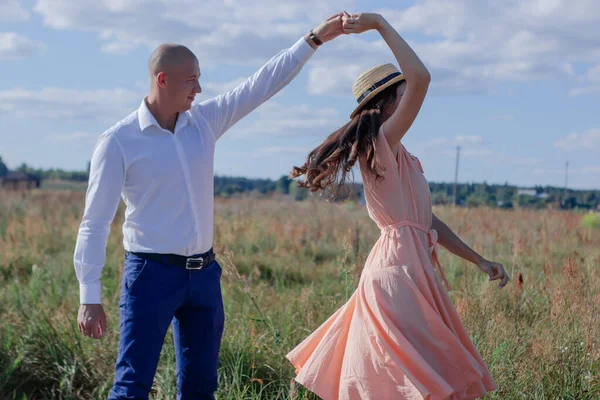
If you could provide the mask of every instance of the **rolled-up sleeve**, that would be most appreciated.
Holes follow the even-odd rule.
[[[125,162],[122,150],[114,134],[104,134],[97,143],[91,159],[89,182],[86,194],[84,213],[78,232],[74,256],[74,267],[80,286],[80,304],[101,304],[101,275],[105,262],[107,241],[110,231],[110,226],[115,216],[119,203],[125,178]]]
[[[304,65],[311,57],[315,51],[303,37],[291,47],[278,53],[253,75],[237,87],[223,94],[200,103],[195,111],[200,112],[209,125],[215,136],[215,140],[219,139],[225,132],[241,119],[277,93],[296,77]]]

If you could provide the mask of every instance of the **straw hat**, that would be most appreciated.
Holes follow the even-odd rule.
[[[404,76],[393,64],[389,63],[388,64],[378,65],[364,72],[357,78],[352,87],[353,94],[358,103],[358,105],[350,115],[350,119],[354,118],[369,101],[386,88],[396,83],[404,80]]]

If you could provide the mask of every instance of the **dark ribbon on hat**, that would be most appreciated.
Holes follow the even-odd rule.
[[[394,78],[401,75],[401,73],[400,72],[396,72],[389,75],[381,80],[377,82],[365,91],[357,100],[359,104],[371,93],[375,90],[388,82]]]

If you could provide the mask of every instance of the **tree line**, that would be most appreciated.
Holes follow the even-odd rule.
[[[600,202],[600,190],[581,190],[567,189],[549,186],[537,186],[530,188],[523,188],[508,184],[466,183],[459,183],[456,188],[456,201],[454,195],[454,184],[448,183],[430,182],[431,197],[433,205],[449,205],[455,201],[459,205],[471,207],[484,206],[506,208],[525,207],[529,208],[598,209]],[[310,194],[308,190],[298,186],[298,182],[283,176],[276,180],[238,177],[215,176],[215,195],[223,197],[231,197],[246,193],[257,193],[263,195],[278,194],[288,196],[296,200],[306,199]],[[58,180],[80,182],[87,182],[89,174],[89,162],[87,171],[67,171],[59,169],[34,169],[23,163],[15,170],[24,172],[32,177],[43,180]],[[340,197],[364,203],[362,184],[350,184],[345,191],[345,195]],[[0,157],[0,178],[10,172]]]

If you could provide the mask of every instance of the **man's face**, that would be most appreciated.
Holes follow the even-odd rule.
[[[201,88],[199,82],[200,73],[198,61],[194,58],[189,58],[183,62],[170,68],[165,74],[164,78],[165,82],[164,87],[170,106],[174,108],[176,112],[184,112],[190,109],[196,94],[201,93]]]

